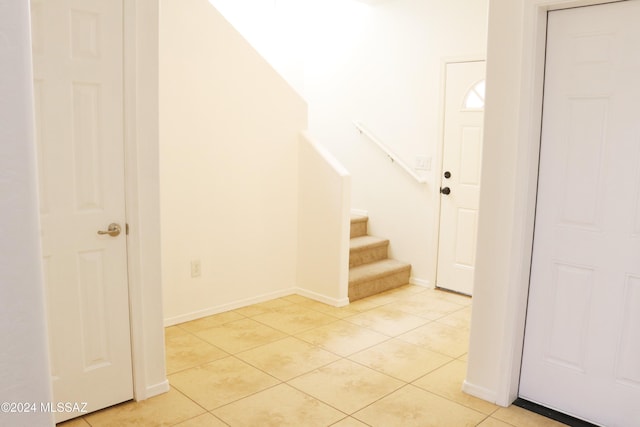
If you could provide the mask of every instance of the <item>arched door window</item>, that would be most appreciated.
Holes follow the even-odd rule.
[[[483,110],[485,102],[485,81],[484,79],[474,85],[467,93],[464,100],[464,104],[463,108],[469,110]]]

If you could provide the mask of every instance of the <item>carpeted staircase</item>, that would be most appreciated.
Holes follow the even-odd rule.
[[[389,240],[368,235],[367,230],[368,216],[351,215],[351,230],[349,266],[349,288],[348,295],[351,302],[409,283],[411,265],[388,258],[388,252]]]

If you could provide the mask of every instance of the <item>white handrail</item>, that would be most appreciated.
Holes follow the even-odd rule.
[[[357,121],[353,121],[353,123],[360,133],[364,135],[378,146],[390,159],[394,163],[395,163],[418,182],[418,183],[423,184],[427,183],[427,179],[422,177],[418,175],[401,159],[394,153],[374,135],[365,127],[361,123]]]

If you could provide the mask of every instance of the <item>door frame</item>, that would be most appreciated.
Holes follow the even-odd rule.
[[[483,179],[486,165],[498,157],[495,151],[508,146],[508,151],[501,152],[505,163],[488,175],[493,183],[499,182],[494,174],[501,173],[514,180],[481,196],[481,205],[500,202],[491,213],[497,217],[487,221],[483,230],[482,245],[479,240],[477,255],[493,251],[490,256],[501,258],[497,263],[489,261],[486,255],[481,280],[476,279],[476,289],[483,287],[482,295],[475,295],[471,330],[468,373],[462,388],[465,392],[503,406],[509,406],[518,396],[533,243],[542,116],[546,41],[547,11],[612,3],[622,0],[521,0],[517,3],[512,0],[491,0],[504,9],[494,15],[497,22],[508,17],[514,20],[506,31],[506,21],[498,22],[500,35],[509,30],[515,41],[509,44],[509,50],[497,55],[512,56],[511,62],[506,62],[502,56],[489,66],[495,68],[494,72],[488,69],[487,104],[489,108],[509,113],[505,121],[511,120],[496,143],[490,161],[483,155]],[[511,100],[502,105],[490,105],[493,92],[492,79],[506,71],[516,73],[505,83],[512,90],[517,83],[517,93],[510,92]],[[490,122],[491,130],[485,127],[485,136],[495,137],[495,123]],[[504,88],[495,88],[496,98],[505,100]],[[492,233],[503,233],[498,242],[490,243]],[[483,345],[494,336],[494,347]]]
[[[447,65],[455,63],[486,62],[486,55],[482,54],[442,57],[440,61],[439,106],[438,104],[438,142],[435,155],[436,161],[434,170],[438,174],[439,180],[437,180],[433,188],[435,200],[434,231],[435,229],[433,244],[432,248],[435,255],[432,272],[434,272],[431,280],[434,290],[437,286],[440,232],[441,220],[441,203],[442,199],[439,190],[442,185],[443,165],[445,126],[445,109],[446,101]]]
[[[165,370],[160,251],[160,232],[158,114],[159,0],[127,0],[123,2],[124,59],[124,141],[126,222],[130,226],[127,238],[127,259],[133,381],[134,400],[142,400],[170,390]]]
[[[124,0],[124,129],[125,159],[125,192],[126,220],[130,230],[127,239],[127,252],[134,400],[142,400],[169,391],[169,385],[165,369],[160,246],[159,151],[158,82],[159,68],[159,0]]]

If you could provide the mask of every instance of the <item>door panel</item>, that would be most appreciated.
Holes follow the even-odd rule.
[[[552,267],[552,276],[553,300],[549,301],[549,311],[550,333],[546,344],[545,361],[573,369],[580,372],[584,372],[584,358],[586,341],[588,337],[589,311],[594,280],[594,272],[593,268],[588,268],[556,262]]]
[[[437,275],[436,286],[470,295],[472,293],[477,229],[482,147],[484,92],[483,86],[485,67],[484,61],[473,62],[449,63],[446,67],[446,81],[443,156],[443,172],[450,172],[449,178],[443,175],[441,185],[450,189],[450,194],[442,194],[441,201]]]
[[[121,0],[32,0],[32,15],[36,125],[40,182],[41,218],[47,309],[55,402],[87,402],[87,409],[92,411],[133,398],[125,234],[112,236],[96,234],[113,222],[125,227],[124,181],[123,96],[123,13]],[[58,422],[79,415],[63,412],[55,414]]]
[[[636,231],[640,152],[640,85],[637,80],[640,70],[640,26],[640,1],[626,2],[549,12],[547,55],[538,194],[531,276],[520,389],[521,397],[597,424],[613,427],[635,425],[640,418],[640,386],[640,300],[638,288],[640,273],[640,236]]]
[[[562,174],[559,178],[564,184],[564,196],[562,200],[562,223],[568,226],[586,227],[595,231],[600,229],[601,218],[599,206],[602,201],[601,197],[603,192],[601,174],[603,153],[609,101],[608,97],[573,97],[568,100],[567,145],[565,156],[566,160]]]
[[[632,387],[640,388],[640,369],[638,365],[640,360],[640,276],[627,275],[625,283],[623,318],[623,322],[620,337],[620,342],[617,350],[615,372],[617,381]]]
[[[481,159],[482,149],[482,126],[464,126],[462,129],[462,134],[460,152],[460,184],[478,187],[480,184],[480,169],[481,163],[477,160]]]

